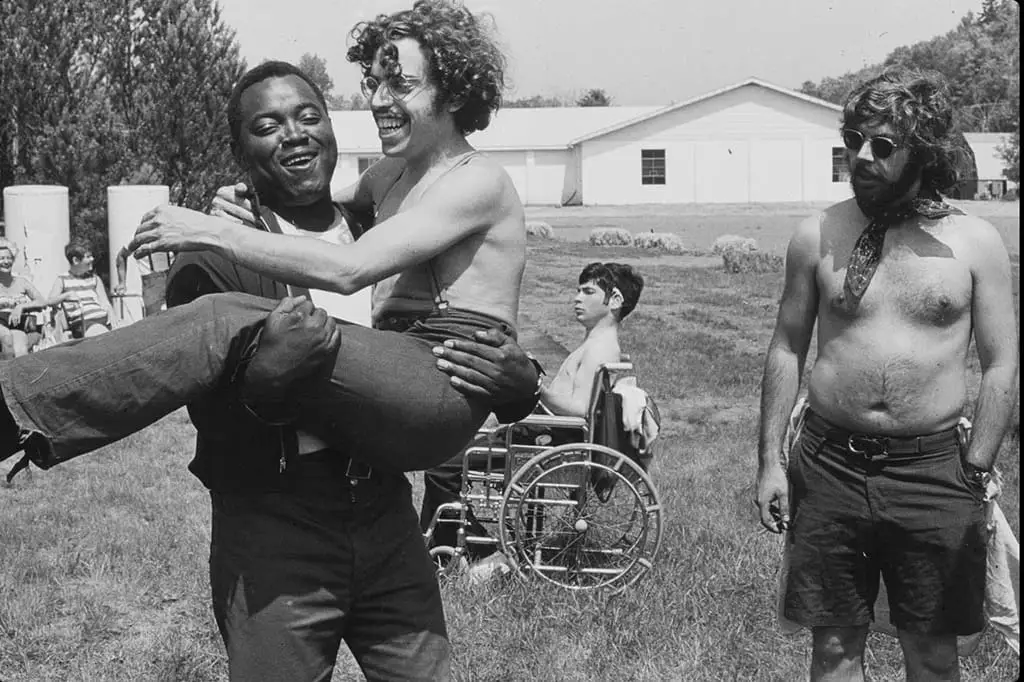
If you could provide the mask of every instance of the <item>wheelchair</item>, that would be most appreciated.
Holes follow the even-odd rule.
[[[449,577],[463,565],[470,545],[488,545],[502,551],[519,573],[533,575],[544,581],[571,590],[625,590],[650,570],[660,547],[662,532],[662,507],[657,490],[645,468],[653,456],[653,442],[637,445],[623,427],[622,398],[613,389],[634,371],[631,362],[603,364],[595,377],[586,419],[535,413],[516,423],[482,429],[463,455],[460,500],[439,505],[424,534],[428,545],[440,524],[456,524],[456,546],[436,546],[430,551],[441,578]],[[657,409],[647,398],[643,410]],[[473,533],[473,528],[487,528],[487,534]]]

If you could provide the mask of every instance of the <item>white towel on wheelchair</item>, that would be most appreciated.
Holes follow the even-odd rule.
[[[984,610],[990,626],[1000,634],[1011,648],[1019,655],[1020,606],[1019,597],[1019,543],[996,501],[1001,489],[1001,473],[995,468],[986,492],[988,543]],[[798,633],[802,626],[785,618],[783,607],[790,565],[789,542],[784,542],[783,558],[778,575],[777,590],[777,615],[781,631],[786,634]],[[874,608],[874,619],[869,629],[896,637],[897,631],[890,621],[890,614],[884,580],[881,580]],[[808,406],[803,396],[797,403],[791,415],[784,443],[784,456],[787,463],[790,453],[802,430]],[[981,633],[958,638],[958,651],[961,656],[972,654],[980,640]],[[971,422],[962,419],[969,428]]]
[[[641,451],[647,451],[658,437],[660,429],[660,418],[647,393],[636,385],[636,378],[631,376],[623,378],[616,382],[612,390],[622,398],[622,422],[623,430],[630,434],[632,446]]]

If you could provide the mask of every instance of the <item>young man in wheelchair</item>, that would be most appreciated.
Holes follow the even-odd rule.
[[[643,277],[629,265],[596,262],[587,265],[579,275],[577,293],[573,300],[573,312],[576,319],[584,328],[584,341],[565,359],[550,382],[539,387],[540,403],[537,408],[537,414],[579,417],[587,417],[595,378],[602,364],[621,362],[622,355],[619,339],[619,328],[622,321],[636,306],[644,285]],[[462,485],[463,461],[466,449],[449,461],[424,473],[424,495],[420,518],[422,531],[427,531],[439,506],[445,503],[458,501]],[[550,447],[581,440],[578,429],[560,429],[516,423],[511,425],[513,442]],[[456,545],[456,524],[437,524],[431,538],[431,546]],[[497,548],[490,545],[469,545],[466,556],[473,561],[493,555]],[[469,531],[475,535],[486,535],[486,530],[472,518]],[[478,438],[467,444],[467,448],[480,444]],[[504,430],[498,430],[494,436],[504,438]]]

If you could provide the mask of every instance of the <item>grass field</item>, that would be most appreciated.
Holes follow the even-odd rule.
[[[665,507],[665,537],[655,568],[643,581],[619,596],[575,595],[529,581],[497,582],[474,587],[458,582],[444,587],[457,679],[466,681],[535,680],[789,681],[806,679],[808,635],[780,635],[774,623],[775,574],[780,556],[780,539],[760,531],[751,506],[760,375],[781,282],[779,274],[730,275],[690,259],[628,249],[597,248],[581,243],[531,242],[521,322],[525,340],[543,348],[548,366],[579,341],[580,331],[570,317],[568,303],[578,270],[592,260],[628,260],[640,266],[647,280],[643,301],[624,326],[624,345],[638,366],[641,383],[657,397],[666,423],[665,445],[652,471]],[[181,412],[142,433],[51,471],[23,474],[0,494],[0,681],[125,680],[200,681],[225,679],[227,665],[208,604],[209,503],[205,491],[184,469],[191,454],[193,430]],[[963,660],[966,681],[995,682],[1017,679],[1020,663],[994,635],[987,633],[977,654]],[[1002,447],[1000,461],[1007,478],[1001,504],[1019,537],[1019,425]],[[902,680],[899,650],[893,640],[872,634],[867,659],[873,682]],[[710,241],[720,233],[740,233],[749,220],[762,220],[753,213],[734,216],[699,237]],[[361,679],[346,652],[334,680]],[[639,213],[630,217],[638,225],[653,219]],[[595,213],[588,220],[613,220]]]

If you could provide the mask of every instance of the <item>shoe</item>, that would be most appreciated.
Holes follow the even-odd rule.
[[[510,561],[502,552],[498,551],[470,566],[467,572],[467,579],[470,585],[478,585],[496,578],[511,574],[513,571],[513,567]]]

